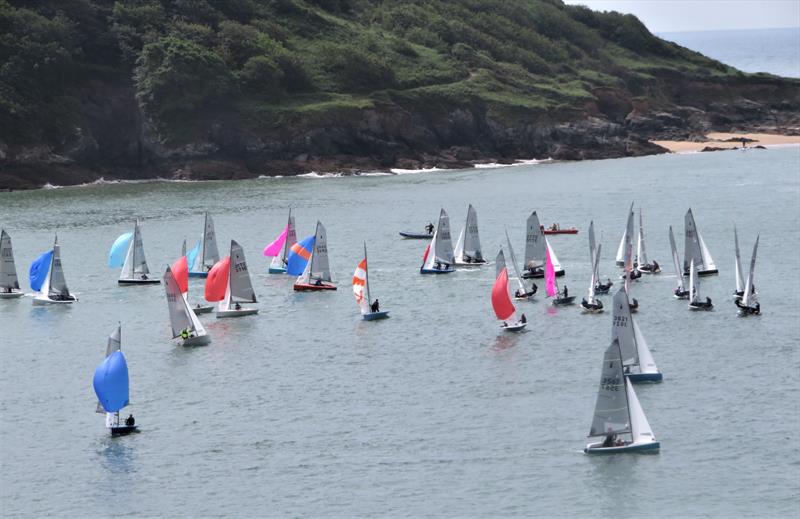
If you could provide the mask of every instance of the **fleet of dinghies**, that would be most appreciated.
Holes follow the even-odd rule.
[[[604,437],[602,441],[587,444],[584,450],[587,454],[634,452],[658,452],[661,444],[656,440],[634,390],[633,383],[662,382],[663,376],[633,315],[639,303],[630,295],[632,283],[644,273],[660,273],[658,262],[648,260],[641,207],[635,256],[632,203],[615,261],[623,270],[623,285],[614,295],[612,303],[612,341],[605,352],[590,437]],[[216,303],[216,317],[236,317],[257,314],[256,298],[242,246],[232,239],[228,256],[219,259],[213,221],[206,212],[203,236],[189,252],[184,239],[180,257],[165,269],[163,277],[171,334],[183,347],[210,344],[211,338],[196,314],[213,311],[214,306],[188,303],[189,277],[205,277],[205,301]],[[518,312],[513,300],[532,300],[538,287],[526,288],[524,278],[544,277],[547,296],[555,306],[571,305],[576,297],[569,295],[566,285],[560,290],[557,278],[565,274],[533,211],[526,221],[525,259],[521,273],[507,229],[505,235],[509,258],[501,247],[495,259],[495,276],[491,291],[491,307],[504,332],[521,332],[528,325],[525,313]],[[330,268],[326,228],[318,220],[314,234],[297,242],[294,218],[290,209],[286,227],[263,251],[263,255],[271,258],[268,273],[298,276],[292,287],[299,292],[335,290]],[[453,273],[456,266],[472,267],[487,264],[482,252],[475,207],[468,205],[466,221],[453,250],[448,214],[442,208],[419,269],[422,274]],[[119,412],[129,404],[129,376],[127,362],[121,350],[121,324],[109,337],[105,357],[94,373],[93,384],[98,400],[96,411],[106,415],[106,427],[115,436],[139,431],[131,416],[121,424]],[[691,310],[712,310],[712,300],[700,294],[700,277],[718,272],[689,208],[685,216],[685,247],[682,265],[671,225],[668,236],[677,285],[672,293],[675,298],[686,299]],[[28,272],[34,305],[72,304],[78,300],[67,288],[57,236],[51,249],[37,256]],[[142,241],[141,227],[137,219],[132,230],[119,236],[109,251],[108,266],[121,269],[119,284],[148,284],[162,281],[150,278]],[[734,227],[735,304],[741,315],[760,315],[760,307],[753,279],[760,236],[756,237],[746,278],[742,269],[738,230]],[[353,293],[363,321],[376,321],[389,317],[371,292],[366,242],[352,278]],[[580,306],[584,313],[602,313],[605,305],[598,297],[608,293],[613,283],[600,281],[601,244],[597,243],[593,220],[589,226],[589,280],[587,294]],[[21,298],[10,235],[3,229],[0,234],[0,299]],[[688,288],[683,282],[688,274]]]

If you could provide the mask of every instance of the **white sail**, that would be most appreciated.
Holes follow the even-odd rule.
[[[526,225],[526,242],[524,264],[524,269],[533,269],[539,267],[543,267],[545,262],[546,248],[545,237],[541,229],[541,226],[536,211],[533,211],[527,220]]]
[[[594,264],[595,253],[596,249],[596,244],[594,228],[593,221],[590,221],[590,224],[588,233],[589,241],[590,261],[590,265]]]
[[[227,299],[229,305],[232,303],[257,303],[249,274],[246,261],[242,247],[235,240],[231,240],[228,286],[229,296]]]
[[[624,266],[625,262],[625,250],[626,242],[629,236],[628,228],[627,224],[625,230],[621,238],[619,246],[616,255],[615,261],[618,266]],[[632,202],[628,213],[630,214],[633,210],[633,202]]]
[[[145,275],[150,273],[146,261],[140,227],[137,219],[134,229],[133,237],[130,241],[124,265],[120,274],[120,279],[124,280],[129,279],[137,279],[144,274]]]
[[[110,335],[107,342],[107,347],[104,359],[106,358],[114,352],[121,350],[121,325],[118,325],[114,332]],[[98,400],[95,412],[101,414],[105,413],[105,410],[102,405]]]
[[[462,228],[459,235],[454,248],[454,255],[455,261],[459,262],[463,262],[464,252],[464,238],[465,228]]]
[[[642,211],[640,206],[639,217],[639,231],[637,247],[637,259],[639,267],[649,264],[647,257],[645,245],[645,241],[643,228]]]
[[[625,238],[624,257],[624,270],[626,274],[630,274],[634,270],[633,261],[633,242],[632,244],[634,230],[634,226],[633,222],[634,214],[632,210],[631,210],[628,215]]]
[[[652,430],[637,397],[631,382],[626,377],[625,384],[625,390],[628,403],[631,426],[631,430],[632,440],[634,444],[639,443],[647,443],[655,440]]]
[[[518,286],[522,294],[526,293],[526,289],[524,285],[513,248],[507,231],[506,229],[505,231],[510,258],[514,273]],[[496,274],[496,278],[502,269],[498,268]],[[501,251],[502,254],[502,248]]]
[[[700,246],[701,254],[704,267],[704,270],[717,270],[715,263],[705,243],[702,236],[698,230],[697,236]]]
[[[10,237],[5,230],[0,230],[0,289],[9,290],[20,290],[17,273],[14,260],[12,245]]]
[[[686,290],[684,286],[683,277],[683,272],[680,266],[680,261],[677,250],[673,232],[671,225],[669,228],[669,236],[671,249],[671,253],[676,274],[677,280],[677,286],[680,291],[683,292]]]
[[[50,273],[45,283],[48,285],[46,291],[44,286],[42,292],[42,293],[46,293],[48,297],[57,296],[70,297],[70,293],[65,280],[60,255],[60,247],[57,242],[54,245]]]
[[[502,245],[496,257],[495,263],[496,267],[496,271],[495,280],[499,276],[503,269],[506,269],[506,262],[502,247]]]
[[[630,310],[629,300],[626,289],[623,287],[618,290],[613,299],[612,322],[612,340],[616,339],[619,343],[620,352],[623,364],[624,366],[639,365],[639,355],[633,327],[633,319]]]
[[[430,252],[434,253],[435,260],[443,264],[450,265],[454,264],[454,253],[451,238],[449,222],[449,218],[445,210],[441,209],[433,248]]]
[[[212,217],[206,211],[205,216],[204,229],[202,245],[202,252],[200,256],[201,262],[201,270],[206,271],[208,270],[220,260],[217,244],[214,225]]]
[[[471,203],[468,207],[467,217],[465,225],[462,255],[471,257],[473,261],[483,261],[482,251],[479,237],[477,213]]]
[[[320,280],[326,282],[332,282],[332,279],[329,265],[326,228],[318,220],[316,229],[314,246],[311,259],[309,261],[309,269],[310,281]]]
[[[740,250],[737,230],[734,226],[735,250],[735,271],[736,293],[739,294],[744,291],[744,284],[740,256]]]
[[[698,302],[700,300],[699,287],[699,278],[697,274],[696,266],[692,258],[690,261],[689,289],[689,294],[690,304]]]
[[[287,224],[288,230],[286,240],[284,244],[283,254],[282,256],[283,262],[284,267],[288,259],[288,255],[290,251],[292,246],[297,242],[297,239],[294,216],[292,214],[290,208]]]
[[[633,324],[633,331],[638,359],[639,373],[658,373],[659,371],[645,339],[635,319],[631,315],[631,321]]]
[[[622,389],[627,386],[620,357],[619,343],[615,338],[605,352],[603,362],[601,376],[592,424],[590,430],[589,436],[603,436],[609,434],[618,434],[631,432],[631,426],[628,405],[627,392]]]
[[[592,266],[592,273],[590,279],[590,283],[588,291],[588,296],[587,301],[590,305],[595,304],[595,287],[598,281],[597,277],[598,263],[600,255],[602,244],[600,244],[594,256],[594,260]]]
[[[755,297],[756,295],[754,291],[754,270],[758,246],[760,235],[757,238],[753,248],[749,270],[744,292],[742,299],[742,304],[745,306],[752,306],[756,303]]]
[[[547,240],[546,236],[543,235],[546,247],[549,252],[551,262],[556,273],[563,271],[563,269],[552,247],[549,243],[549,240]]]
[[[170,319],[172,334],[173,338],[180,337],[183,331],[191,332],[195,331],[194,323],[190,315],[192,312],[181,292],[177,282],[170,268],[168,266],[163,278]]]
[[[690,263],[693,259],[696,269],[703,270],[706,268],[703,261],[703,256],[701,248],[699,236],[691,208],[685,213],[685,232],[684,261],[683,265],[685,273],[689,271]]]

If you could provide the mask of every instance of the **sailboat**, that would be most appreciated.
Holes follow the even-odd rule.
[[[602,246],[600,243],[592,259],[592,273],[588,290],[588,297],[583,299],[580,304],[585,313],[602,313],[604,308],[602,301],[595,298],[595,289],[597,282],[597,277],[598,263]]]
[[[278,237],[265,247],[262,255],[273,258],[269,266],[268,273],[273,274],[281,274],[286,273],[288,262],[288,256],[292,247],[297,241],[296,236],[295,221],[290,208],[287,224],[284,229]]]
[[[743,296],[744,292],[744,283],[741,265],[740,252],[737,229],[734,226],[735,250],[735,276],[736,288],[734,294],[737,298]]]
[[[337,288],[332,279],[329,263],[327,243],[327,235],[325,227],[318,221],[316,227],[314,241],[310,259],[308,261],[302,274],[298,277],[293,286],[295,291],[313,291],[336,290]]]
[[[545,265],[545,276],[546,292],[548,297],[553,297],[552,304],[556,306],[570,305],[574,303],[575,296],[569,296],[566,285],[563,294],[559,291],[555,272],[549,250],[546,250]]]
[[[377,298],[372,302],[370,290],[366,243],[364,243],[364,257],[357,266],[353,277],[352,284],[355,298],[357,303],[360,308],[362,316],[365,321],[370,321],[388,318],[389,311],[380,311]]]
[[[529,299],[533,297],[539,289],[533,281],[531,284],[531,289],[530,291],[525,288],[522,275],[521,276],[515,254],[507,231],[505,231],[512,266],[514,271],[514,275],[518,286],[514,293],[514,299],[518,300]],[[499,264],[496,276],[499,275],[500,269]],[[500,258],[502,254],[502,247],[498,258]],[[503,255],[503,267],[505,267],[505,261]]]
[[[711,298],[707,297],[705,301],[701,301],[700,290],[700,282],[696,267],[694,263],[694,259],[690,259],[689,289],[689,303],[688,305],[691,310],[711,310],[713,306]]]
[[[487,263],[482,255],[478,227],[477,213],[473,206],[469,204],[465,225],[458,238],[454,253],[454,264],[460,266],[479,266]]]
[[[629,236],[629,228],[630,228],[627,224],[625,230],[620,241],[616,256],[616,265],[620,267],[625,267],[625,249],[626,241]],[[628,214],[630,215],[633,211],[634,202],[632,202],[629,209]]]
[[[126,435],[138,431],[138,427],[134,423],[132,415],[121,425],[119,411],[129,405],[129,375],[127,363],[124,355],[121,350],[121,325],[118,325],[115,331],[109,336],[105,358],[96,369],[93,378],[93,385],[98,401],[96,412],[106,414],[106,425],[112,436]]]
[[[633,255],[633,222],[634,214],[631,209],[628,216],[626,232],[624,238],[625,239],[623,256],[624,260],[623,266],[624,272],[621,276],[622,279],[633,281],[638,279],[643,275],[636,267]]]
[[[760,304],[757,300],[754,284],[754,271],[759,240],[760,236],[758,235],[753,248],[749,270],[743,295],[735,300],[735,304],[739,308],[742,315],[760,315]]]
[[[200,322],[195,313],[189,306],[184,295],[187,290],[188,278],[184,271],[180,280],[176,277],[171,268],[167,267],[164,276],[165,289],[173,338],[180,338],[182,346],[196,346],[210,343],[210,337]],[[185,266],[185,258],[181,257],[178,261],[180,270]]]
[[[157,284],[161,281],[156,278],[150,278],[148,274],[150,273],[145,256],[139,222],[137,218],[134,227],[134,231],[120,235],[115,241],[109,252],[108,265],[112,268],[122,267],[118,283],[126,285],[143,284]]]
[[[29,279],[31,288],[37,293],[33,299],[33,305],[62,304],[71,304],[79,300],[70,293],[66,283],[60,256],[60,248],[56,236],[52,249],[42,254],[34,260],[29,270]]]
[[[544,234],[536,211],[533,211],[526,221],[526,241],[523,278],[541,278],[545,276],[544,268],[545,266],[545,255],[549,253],[553,264],[555,275],[559,277],[563,276],[565,272],[558,261],[553,250]]]
[[[454,272],[454,253],[452,245],[449,222],[449,218],[444,209],[441,209],[437,227],[423,257],[423,263],[420,269],[420,274],[445,274]]]
[[[248,270],[247,265],[242,247],[235,240],[231,240],[230,251],[229,255],[216,263],[208,273],[205,288],[205,299],[210,302],[218,302],[216,317],[218,318],[246,316],[258,313],[259,309],[243,307],[243,303],[257,303]]]
[[[613,283],[609,278],[605,284],[600,281],[599,268],[599,252],[597,249],[593,222],[591,220],[589,230],[590,260],[590,265],[596,265],[593,274],[595,279],[594,292],[597,294],[607,294],[610,289],[613,285]],[[593,259],[596,255],[598,259],[596,264]]]
[[[710,253],[696,225],[691,208],[685,213],[685,238],[684,261],[683,265],[684,269],[684,275],[688,275],[691,261],[693,260],[697,271],[697,275],[701,276],[717,274],[718,270]]]
[[[492,288],[491,295],[491,300],[493,309],[498,320],[503,322],[502,330],[513,332],[517,332],[523,330],[526,326],[527,321],[523,312],[519,319],[516,319],[516,310],[510,297],[508,283],[508,272],[507,267],[503,267],[499,273]],[[498,254],[498,261],[504,261],[502,248]]]
[[[0,230],[0,299],[9,299],[22,297],[23,293],[20,289],[17,273],[14,260],[12,245],[10,237],[5,230]]]
[[[202,237],[193,248],[193,249],[186,254],[189,268],[189,277],[197,277],[206,278],[211,268],[220,261],[214,225],[212,217],[205,211],[204,220],[204,229]]]
[[[688,299],[689,293],[684,284],[682,271],[674,237],[672,226],[669,226],[669,235],[672,259],[676,274],[677,282],[677,286],[673,293],[674,297],[678,299]]]
[[[631,314],[627,292],[623,286],[615,295],[613,302],[612,338],[619,341],[625,375],[633,382],[661,382],[663,377],[655,362],[637,323]]]
[[[186,248],[186,240],[184,239],[183,241],[181,257],[172,264],[171,269],[173,274],[178,282],[179,286],[182,287],[183,295],[188,304],[188,266],[189,260],[187,259]],[[198,303],[191,307],[195,314],[201,314],[210,313],[214,310],[214,305],[205,305],[201,303]]]
[[[605,441],[590,443],[584,449],[585,454],[608,454],[628,452],[644,452],[657,453],[661,444],[656,440],[629,378],[624,375],[621,348],[619,340],[614,338],[604,354],[600,382],[592,424],[588,437],[605,437]],[[617,435],[631,435],[628,439],[617,438]]]
[[[655,260],[651,264],[648,260],[646,252],[643,226],[642,211],[640,206],[639,215],[639,226],[637,244],[637,269],[641,272],[649,274],[654,274],[662,272],[659,265]]]

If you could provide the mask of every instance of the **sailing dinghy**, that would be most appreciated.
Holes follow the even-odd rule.
[[[645,241],[643,227],[642,211],[640,206],[639,215],[639,227],[637,243],[637,270],[647,274],[653,274],[660,273],[661,269],[659,265],[656,261],[649,262],[646,254]]]
[[[316,228],[311,256],[305,266],[304,270],[294,283],[293,287],[295,291],[313,291],[336,290],[337,288],[333,282],[329,264],[327,241],[327,235],[325,227],[318,220]]]
[[[514,293],[514,299],[521,300],[532,299],[538,290],[537,285],[533,282],[531,282],[531,289],[527,290],[524,284],[522,274],[521,276],[515,254],[507,231],[505,231],[512,266],[514,272],[514,276],[518,286]],[[502,252],[502,247],[501,249],[498,258],[501,258]],[[498,265],[497,275],[499,275],[500,269]],[[505,266],[505,261],[503,255],[503,266]]]
[[[182,346],[198,346],[210,343],[210,337],[200,322],[192,308],[188,305],[185,295],[188,283],[188,276],[184,273],[180,275],[180,281],[171,268],[167,267],[164,276],[165,291],[169,311],[172,334],[174,339],[180,338]],[[184,257],[175,263],[185,263]],[[180,264],[178,268],[184,268]]]
[[[661,444],[655,438],[629,378],[624,375],[621,348],[619,340],[614,338],[604,354],[600,382],[592,424],[590,428],[589,437],[605,437],[604,441],[588,444],[583,451],[587,454],[610,454],[628,452],[658,453]],[[627,435],[624,439],[617,435]]]
[[[371,298],[369,279],[367,256],[366,243],[364,243],[364,257],[357,266],[353,277],[352,284],[355,298],[361,312],[364,321],[370,321],[383,319],[389,317],[389,311],[380,311],[379,302],[377,298],[373,302]]]
[[[588,290],[588,297],[583,299],[580,304],[581,307],[585,313],[602,313],[604,308],[602,301],[595,298],[595,289],[597,282],[596,274],[598,269],[598,264],[602,244],[600,244],[592,258],[592,273],[590,278],[590,282]]]
[[[204,229],[203,234],[200,239],[190,252],[186,255],[189,268],[189,277],[195,277],[206,278],[212,267],[220,261],[213,219],[206,211],[204,217]]]
[[[735,274],[736,288],[734,294],[737,298],[743,296],[744,292],[744,283],[741,265],[740,252],[737,229],[734,226],[735,250]]]
[[[748,275],[743,295],[735,300],[735,304],[740,310],[740,315],[760,315],[760,304],[756,298],[756,293],[754,285],[754,270],[759,240],[760,236],[757,236],[753,249]]]
[[[694,260],[697,275],[701,276],[717,274],[718,270],[710,253],[696,225],[691,208],[685,213],[685,238],[684,261],[683,265],[684,271],[684,275],[689,275],[690,269],[690,262]]]
[[[205,288],[205,299],[210,302],[218,302],[216,318],[237,317],[256,314],[260,311],[256,308],[247,308],[242,305],[246,303],[257,303],[248,270],[247,265],[242,247],[235,240],[231,240],[229,256],[225,257],[212,267],[207,276]]]
[[[40,255],[32,264],[29,270],[29,279],[31,288],[37,293],[33,299],[33,305],[64,304],[71,304],[79,300],[70,293],[66,283],[60,256],[60,248],[56,237],[52,249]]]
[[[620,241],[615,260],[618,267],[625,267],[625,253],[626,241],[629,236],[629,226],[626,224],[625,230]],[[632,202],[628,212],[629,216],[633,211],[634,203]]]
[[[263,255],[267,257],[273,257],[268,270],[268,274],[283,274],[287,272],[288,256],[292,247],[297,241],[296,236],[295,221],[290,208],[287,224],[279,236],[264,248]]]
[[[96,412],[106,414],[106,425],[112,436],[126,435],[138,431],[138,426],[135,425],[132,415],[121,425],[120,420],[120,410],[129,405],[129,374],[126,360],[121,350],[121,325],[118,325],[115,331],[109,336],[105,358],[96,369],[93,378],[93,385],[98,401]]]
[[[705,301],[701,301],[700,290],[700,282],[696,267],[694,263],[694,259],[690,259],[689,287],[689,309],[694,310],[711,310],[713,306],[711,298],[707,297]]]
[[[566,273],[558,261],[553,250],[544,234],[536,211],[533,211],[526,221],[526,241],[523,278],[540,278],[545,277],[545,255],[549,254],[554,267],[555,276],[562,277]]]
[[[478,229],[477,213],[473,206],[469,204],[465,225],[460,234],[454,252],[454,264],[458,266],[480,266],[487,263],[482,255]]]
[[[498,320],[503,322],[502,329],[511,332],[518,332],[523,330],[526,326],[527,321],[524,312],[518,320],[516,317],[516,310],[510,297],[509,292],[507,267],[503,267],[496,279],[491,292],[491,300],[493,309]],[[502,248],[498,255],[498,259],[502,259]]]
[[[612,338],[619,341],[625,375],[633,382],[661,382],[663,377],[655,362],[637,323],[631,314],[628,296],[624,286],[615,294],[613,302]]]
[[[574,304],[575,296],[569,296],[567,287],[565,285],[563,293],[559,291],[555,272],[551,258],[550,251],[546,249],[545,266],[545,280],[547,297],[553,297],[552,301],[552,305],[557,306],[561,306]]]
[[[624,251],[623,255],[624,261],[623,266],[624,272],[621,276],[621,279],[629,280],[632,281],[637,280],[643,275],[636,267],[633,254],[633,222],[634,214],[631,209],[628,216],[627,227],[624,239]]]
[[[669,226],[669,236],[672,260],[676,275],[677,281],[677,285],[673,293],[674,297],[678,299],[688,299],[689,293],[684,284],[682,269],[681,268],[673,231],[672,226]]]
[[[420,274],[445,274],[454,272],[454,253],[452,245],[449,222],[449,218],[444,209],[441,209],[437,227],[423,257],[423,263],[420,269]]]
[[[189,261],[186,252],[186,241],[184,238],[181,257],[172,264],[171,270],[183,292],[184,299],[188,302],[188,267]],[[205,305],[201,303],[197,303],[193,306],[190,305],[195,314],[201,314],[210,313],[214,310],[214,305]]]
[[[123,234],[118,237],[110,249],[108,263],[109,267],[113,268],[122,267],[118,283],[122,285],[155,284],[161,283],[159,279],[149,277],[150,272],[146,261],[139,222],[137,218],[133,232]]]
[[[600,281],[599,268],[599,252],[596,246],[595,233],[593,223],[591,220],[589,230],[590,260],[590,264],[594,263],[596,266],[593,273],[595,280],[594,292],[597,294],[607,294],[614,283],[608,278],[605,284]],[[591,260],[596,255],[598,259],[596,263]]]
[[[23,293],[20,289],[17,273],[14,260],[12,245],[10,237],[5,230],[0,230],[0,299],[9,299],[22,297]]]

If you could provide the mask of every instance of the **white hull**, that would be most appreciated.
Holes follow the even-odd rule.
[[[457,258],[452,265],[463,267],[480,267],[487,264],[489,263],[485,261],[477,262],[469,262],[469,263],[461,261]]]
[[[15,299],[20,297],[24,295],[24,293],[20,291],[13,291],[9,293],[7,292],[0,292],[0,299]]]
[[[225,310],[217,310],[216,315],[217,318],[240,317],[244,316],[257,314],[260,310],[256,308],[242,308],[238,310],[233,309]]]
[[[502,330],[510,332],[519,332],[523,330],[527,325],[527,323],[526,323],[517,322],[510,325],[505,325],[501,327]]]
[[[211,342],[211,338],[208,334],[198,335],[199,336],[190,337],[181,341],[181,346],[197,346],[206,345]]]
[[[70,300],[54,300],[45,295],[35,295],[32,302],[34,306],[54,305],[58,305],[71,304],[77,302],[77,298]]]

